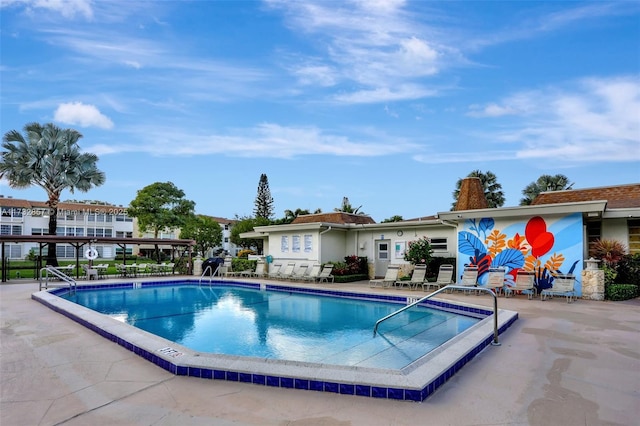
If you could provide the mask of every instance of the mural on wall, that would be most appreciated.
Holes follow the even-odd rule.
[[[489,268],[506,268],[505,285],[513,287],[518,270],[535,271],[535,286],[538,292],[551,287],[556,275],[573,274],[576,278],[575,291],[581,296],[581,284],[579,280],[582,262],[583,244],[582,216],[579,212],[552,220],[537,216],[531,218],[525,222],[500,222],[504,229],[499,228],[493,218],[471,219],[466,220],[458,234],[459,268],[461,272],[465,264],[478,266],[478,284],[485,284],[488,277]]]

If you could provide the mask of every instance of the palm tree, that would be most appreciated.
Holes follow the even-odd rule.
[[[549,175],[542,175],[535,181],[526,186],[522,193],[525,197],[520,200],[520,206],[531,205],[533,201],[541,192],[556,191],[571,189],[573,183],[569,184],[569,178],[561,174],[557,174],[553,176]]]
[[[505,204],[505,199],[501,184],[497,183],[497,178],[495,174],[490,171],[484,173],[479,170],[474,170],[466,176],[469,177],[476,177],[480,178],[484,191],[485,196],[487,200],[487,204],[489,208],[496,208],[501,207]],[[451,210],[455,209],[458,200],[463,179],[459,179],[456,184],[456,188],[453,193],[454,201]]]
[[[94,153],[80,153],[78,141],[83,136],[74,129],[62,129],[51,123],[43,125],[36,123],[30,123],[24,126],[24,136],[17,131],[11,130],[4,135],[2,145],[3,150],[0,154],[0,178],[6,178],[11,188],[22,189],[35,185],[39,186],[46,191],[48,198],[47,204],[50,209],[48,234],[56,236],[58,205],[62,191],[68,188],[72,194],[76,190],[84,192],[101,185],[105,182],[105,174],[96,167],[98,158]],[[55,242],[48,245],[47,264],[57,266]]]
[[[341,212],[354,214],[359,215],[365,215],[365,213],[360,211],[361,206],[358,207],[354,209],[351,204],[348,198],[349,197],[343,197],[343,199],[342,204],[340,208],[334,208],[335,213],[336,212]]]

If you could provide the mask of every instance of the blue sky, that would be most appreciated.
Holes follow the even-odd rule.
[[[73,128],[82,133],[81,148],[99,155],[98,167],[106,173],[106,184],[87,193],[63,194],[62,199],[100,200],[127,206],[141,188],[155,182],[171,181],[196,203],[196,213],[232,218],[252,214],[260,175],[267,173],[276,217],[282,217],[285,209],[334,210],[345,198],[379,222],[396,214],[408,219],[450,210],[456,181],[474,170],[494,172],[503,188],[507,206],[518,206],[524,188],[543,174],[565,174],[577,189],[640,182],[640,2],[411,1],[391,0],[325,1],[179,1],[1,0],[1,134],[34,121]],[[43,189],[13,190],[0,181],[0,195],[45,201]]]

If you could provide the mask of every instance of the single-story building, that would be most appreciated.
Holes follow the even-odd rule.
[[[409,242],[425,237],[430,239],[434,256],[457,258],[457,276],[461,275],[465,264],[479,265],[479,282],[483,284],[489,267],[504,267],[507,271],[507,280],[515,278],[515,273],[520,269],[536,271],[538,289],[550,288],[554,273],[573,274],[576,278],[576,290],[579,297],[582,291],[580,277],[586,261],[590,256],[589,245],[598,239],[612,239],[623,243],[630,253],[640,253],[640,184],[568,190],[541,193],[530,206],[488,208],[479,182],[473,178],[464,180],[456,209],[431,216],[397,222],[377,223],[369,216],[339,212],[314,214],[299,216],[291,224],[256,227],[253,232],[245,233],[242,238],[264,238],[264,255],[281,262],[322,263],[333,261],[343,261],[346,256],[367,256],[370,277],[383,276],[389,264],[399,264],[407,273],[412,266],[404,259],[404,252]]]

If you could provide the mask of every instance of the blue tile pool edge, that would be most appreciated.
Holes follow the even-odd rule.
[[[175,375],[249,383],[265,386],[317,391],[377,398],[420,402],[425,400],[493,341],[493,318],[488,318],[461,335],[451,340],[399,374],[393,370],[360,369],[354,372],[354,368],[312,364],[285,362],[216,355],[202,355],[176,344],[55,296],[67,290],[56,289],[34,293],[31,298],[73,320]],[[499,309],[499,334],[503,334],[518,318],[518,313]],[[475,310],[490,314],[484,307],[475,307],[434,300],[445,308],[461,307],[463,311]],[[90,286],[94,288],[114,288],[134,285],[130,282]],[[344,292],[327,290],[311,289],[310,293],[320,293],[341,297]],[[185,280],[162,281],[159,285],[185,284]],[[352,293],[350,297],[369,299],[375,295]],[[401,303],[407,297],[381,295]],[[282,291],[299,290],[299,288],[275,285]],[[260,288],[260,284],[242,283],[240,285],[253,288]],[[432,363],[446,366],[430,372]],[[466,344],[460,347],[459,340],[467,340]],[[224,285],[239,285],[237,281]]]

